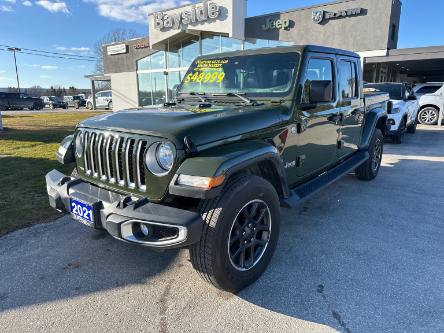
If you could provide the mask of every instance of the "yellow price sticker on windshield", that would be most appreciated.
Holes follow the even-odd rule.
[[[193,73],[191,73],[187,75],[184,81],[184,83],[191,83],[189,82],[198,83],[221,83],[224,79],[226,74],[222,71],[216,71],[212,72],[202,71],[197,70]]]

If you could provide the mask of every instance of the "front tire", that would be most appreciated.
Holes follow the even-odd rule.
[[[88,110],[92,110],[93,108],[93,107],[92,103],[88,102],[86,106]]]
[[[394,144],[402,144],[403,139],[406,129],[406,120],[404,119],[399,126],[398,132],[394,135],[393,136],[392,140]]]
[[[358,179],[365,181],[370,181],[376,178],[379,172],[382,160],[384,139],[383,135],[380,129],[375,129],[369,148],[369,158],[366,162],[356,169],[356,175]]]
[[[278,239],[280,224],[280,206],[278,196],[273,186],[261,177],[245,175],[234,178],[226,185],[222,193],[218,198],[201,201],[200,212],[204,221],[201,240],[190,248],[190,256],[193,266],[200,274],[203,279],[220,289],[230,292],[237,292],[254,282],[261,276],[266,269],[274,253]]]
[[[423,109],[418,113],[418,120],[421,124],[426,125],[436,125],[438,121],[439,117],[439,110],[433,107],[427,107]]]
[[[416,133],[417,127],[417,123],[416,118],[407,128],[407,132],[411,134],[412,134]]]

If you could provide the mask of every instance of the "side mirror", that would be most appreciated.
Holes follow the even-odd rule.
[[[332,100],[333,90],[333,85],[332,81],[328,80],[314,80],[310,82],[310,88],[309,97],[310,103],[318,103],[329,102]]]
[[[412,101],[418,100],[417,99],[417,97],[416,96],[412,94],[413,95],[409,95],[407,99],[407,100]]]

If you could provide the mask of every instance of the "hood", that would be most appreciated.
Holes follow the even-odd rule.
[[[79,127],[83,127],[160,137],[172,141],[178,149],[183,149],[183,140],[184,136],[190,136],[196,146],[202,145],[262,130],[279,124],[284,113],[288,112],[288,107],[282,106],[264,105],[254,107],[250,106],[234,107],[214,107],[207,109],[198,109],[190,107],[180,107],[149,109],[138,109],[122,111],[98,116],[88,119],[80,123]]]

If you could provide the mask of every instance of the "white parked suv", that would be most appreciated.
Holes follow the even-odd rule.
[[[112,93],[111,89],[106,91],[103,91],[96,93],[95,98],[96,96],[96,108],[106,109],[113,110]],[[93,104],[92,97],[89,97],[87,101],[86,102],[86,107],[91,110],[93,109]]]
[[[443,91],[444,91],[442,82],[432,82],[430,83],[418,84],[413,88],[414,94],[418,97],[420,106],[420,111],[418,114],[418,121],[422,124],[429,125],[433,125],[437,124],[439,117],[439,113],[442,107],[444,101],[443,98]]]
[[[398,144],[402,143],[403,136],[406,131],[410,133],[415,133],[417,125],[417,116],[419,109],[419,103],[410,86],[404,83],[376,83],[374,84],[366,84],[365,88],[369,90],[374,90],[389,93],[391,101],[393,102],[393,109],[388,116],[388,124],[390,127],[386,135],[392,137],[394,143]]]

